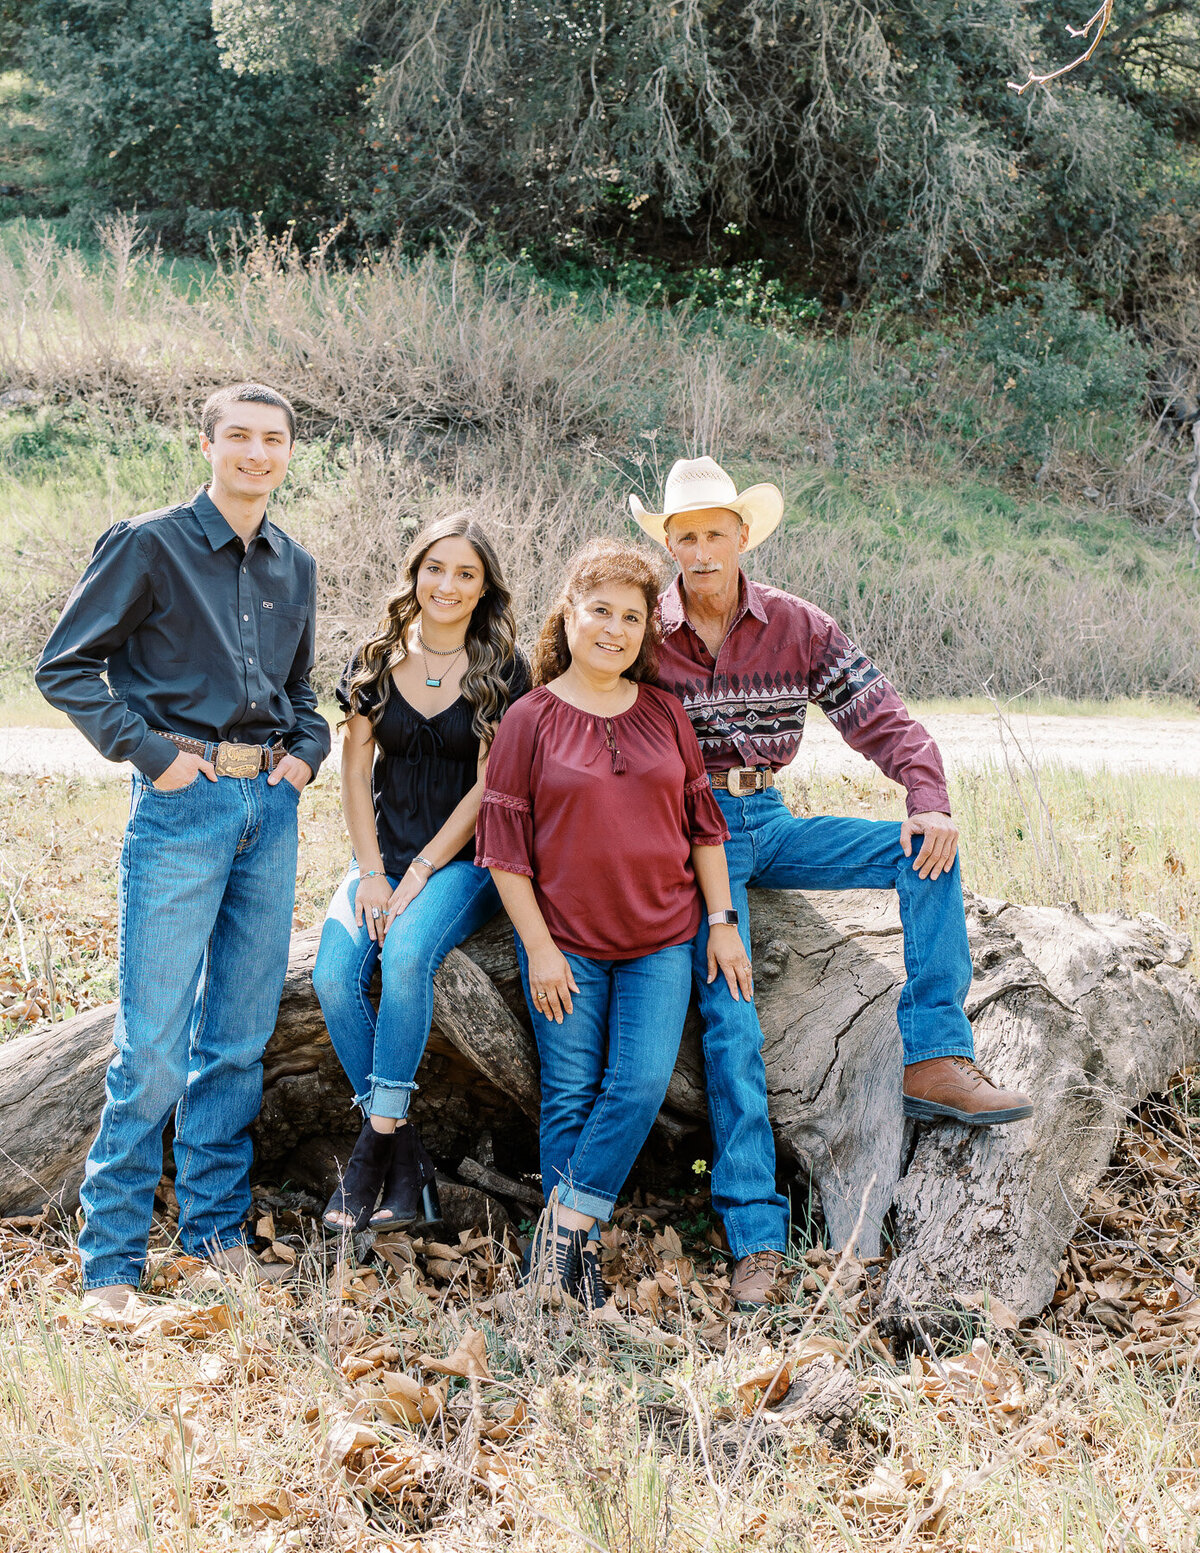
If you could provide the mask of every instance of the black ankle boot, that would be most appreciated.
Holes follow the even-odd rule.
[[[373,1231],[385,1232],[419,1222],[439,1222],[441,1217],[436,1185],[434,1164],[411,1121],[397,1127],[394,1134],[395,1148],[377,1213],[370,1218],[369,1226]]]
[[[345,1234],[357,1233],[366,1228],[382,1187],[395,1151],[395,1133],[378,1132],[368,1120],[359,1136],[346,1166],[341,1183],[330,1199],[322,1217],[322,1223],[329,1228]],[[332,1215],[350,1215],[354,1222],[349,1225],[336,1222]]]

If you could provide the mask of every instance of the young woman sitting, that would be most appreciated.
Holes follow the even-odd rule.
[[[336,694],[345,715],[341,775],[343,809],[355,857],[326,915],[313,980],[334,1047],[367,1120],[324,1216],[326,1226],[345,1231],[384,1230],[436,1215],[432,1162],[406,1117],[432,1019],[434,974],[446,955],[498,911],[501,903],[488,872],[473,862],[475,826],[489,745],[505,709],[529,689],[528,665],[517,649],[510,597],[496,554],[484,530],[468,515],[456,515],[431,524],[419,533],[403,559],[399,585],[375,634],[353,656]],[[378,1016],[368,995],[376,965],[382,973]]]

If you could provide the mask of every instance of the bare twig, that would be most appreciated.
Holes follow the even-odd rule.
[[[1065,27],[1069,35],[1078,38],[1087,38],[1094,27],[1098,27],[1085,52],[1059,69],[1043,74],[1037,74],[1031,68],[1028,80],[1022,84],[1009,81],[1008,86],[1022,96],[1031,86],[1047,84],[1065,75],[1091,59],[1107,29],[1112,16],[1113,0],[1104,1],[1083,28]]]

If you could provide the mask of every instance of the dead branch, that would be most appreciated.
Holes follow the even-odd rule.
[[[1046,74],[1037,74],[1031,68],[1028,80],[1023,85],[1011,81],[1006,84],[1021,96],[1033,85],[1044,85],[1064,76],[1092,58],[1109,25],[1113,8],[1113,0],[1103,0],[1102,4],[1083,28],[1073,28],[1068,23],[1066,30],[1072,37],[1087,38],[1094,27],[1098,27],[1085,52],[1066,65]]]

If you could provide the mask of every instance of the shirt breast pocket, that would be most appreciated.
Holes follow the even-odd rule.
[[[285,680],[292,666],[307,620],[307,605],[275,601],[264,601],[262,608],[263,623],[262,638],[262,650],[265,664],[271,678],[281,683]]]

